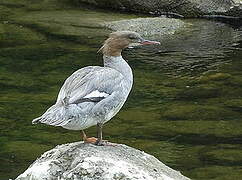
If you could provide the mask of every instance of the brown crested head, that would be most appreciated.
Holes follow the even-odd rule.
[[[104,55],[111,56],[120,56],[123,49],[128,47],[131,43],[148,44],[159,44],[159,42],[153,41],[144,40],[138,33],[130,31],[118,31],[110,34],[108,39],[104,42],[103,46],[100,48],[98,52],[102,52]],[[149,42],[151,43],[148,43]]]

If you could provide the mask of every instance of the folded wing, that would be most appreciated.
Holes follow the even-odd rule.
[[[63,102],[66,104],[75,104],[79,103],[83,101],[98,101],[104,99],[122,86],[122,82],[124,79],[123,75],[119,72],[114,69],[109,68],[105,67],[94,66],[90,66],[81,69],[72,74],[69,78],[67,78],[59,93],[57,100],[57,102]]]

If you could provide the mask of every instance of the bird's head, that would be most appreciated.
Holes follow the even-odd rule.
[[[138,33],[130,31],[118,31],[110,34],[108,39],[104,42],[103,46],[100,48],[98,52],[102,52],[104,55],[111,56],[120,56],[123,49],[128,47],[130,44],[141,45],[156,44],[160,44],[160,42],[154,41],[146,40],[139,35]]]

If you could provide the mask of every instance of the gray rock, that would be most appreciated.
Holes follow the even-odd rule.
[[[138,33],[143,36],[152,36],[156,35],[173,34],[179,29],[185,25],[185,24],[182,20],[170,18],[164,18],[158,17],[156,18],[141,18],[126,20],[117,21],[105,23],[104,26],[108,28],[109,29],[116,31],[123,31],[125,30],[134,31]]]
[[[178,172],[168,167],[153,156],[125,145],[117,144],[114,146],[97,146],[80,142],[66,144],[58,146],[53,149],[46,152],[39,158],[22,174],[18,176],[16,180],[50,180],[54,179],[63,180],[116,180],[156,180],[187,180],[189,179]]]
[[[242,5],[240,0],[145,0],[147,1],[139,0],[101,0],[103,1],[97,0],[79,0],[79,2],[86,3],[97,6],[107,8],[119,9],[121,10],[137,12],[155,14],[169,14],[182,17],[198,17],[206,15],[222,15],[227,16],[242,17],[241,15],[242,9]]]

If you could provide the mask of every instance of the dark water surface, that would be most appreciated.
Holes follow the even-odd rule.
[[[242,179],[242,45],[241,29],[219,22],[203,20],[190,20],[186,23],[191,24],[187,29],[174,35],[160,38],[162,46],[151,46],[125,50],[123,56],[128,60],[134,71],[135,84],[127,102],[118,115],[105,125],[104,133],[105,138],[113,142],[123,143],[142,150],[155,156],[166,164],[193,179],[235,180]],[[107,32],[96,27],[91,24],[85,25],[79,23],[86,18],[95,21],[99,19],[114,20],[135,17],[130,15],[113,14],[112,18],[103,12],[96,12],[85,10],[81,13],[75,10],[67,11],[65,15],[57,10],[45,12],[44,16],[38,11],[27,13],[23,10],[17,9],[23,16],[10,16],[7,21],[3,19],[0,26],[0,179],[3,180],[15,177],[22,172],[39,156],[44,152],[60,144],[72,142],[81,140],[79,132],[43,125],[32,126],[31,120],[40,115],[50,106],[54,103],[58,92],[64,80],[74,71],[84,66],[102,64],[101,57],[96,52]],[[88,135],[95,136],[95,127],[87,130]],[[13,6],[2,5],[4,12]],[[71,20],[74,16],[78,21]]]

